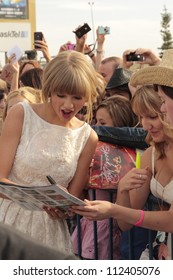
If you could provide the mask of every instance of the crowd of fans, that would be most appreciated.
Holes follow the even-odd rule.
[[[109,259],[109,219],[113,218],[113,259],[127,259],[128,251],[126,231],[133,229],[135,233],[134,251],[136,259],[149,259],[147,244],[147,229],[151,229],[153,244],[159,245],[154,255],[154,259],[172,259],[171,250],[171,233],[173,233],[172,219],[173,187],[172,152],[173,142],[173,114],[171,110],[173,95],[173,50],[166,50],[161,58],[149,49],[138,48],[125,50],[120,58],[116,56],[105,57],[104,43],[106,38],[106,34],[101,34],[96,30],[97,39],[94,47],[87,44],[87,33],[80,37],[75,34],[75,44],[71,49],[71,41],[61,45],[56,57],[52,58],[45,38],[36,41],[34,45],[37,51],[41,51],[46,61],[46,65],[43,69],[36,59],[21,59],[17,61],[14,53],[9,59],[7,63],[2,69],[0,79],[0,181],[30,186],[48,185],[46,175],[50,175],[69,192],[85,201],[85,206],[73,206],[68,213],[64,213],[59,209],[48,207],[42,211],[38,212],[24,210],[6,197],[0,194],[0,220],[3,231],[5,224],[18,231],[23,233],[24,240],[29,236],[41,246],[40,241],[50,249],[58,250],[64,259],[72,258],[76,255],[82,259],[94,259],[94,246],[93,221],[97,220],[98,259]],[[135,163],[136,145],[129,150],[128,141],[123,145],[102,142],[96,132],[98,127],[105,127],[111,137],[112,129],[121,141],[121,135],[116,128],[126,131],[127,137],[136,137],[135,128],[146,132],[146,136],[143,140],[145,148],[140,150],[141,156],[141,168],[136,168]],[[116,146],[115,153],[124,148],[130,159],[130,165],[127,169],[127,157],[122,164],[116,165],[118,157],[116,153],[112,162],[109,158],[112,152],[109,144]],[[153,211],[149,212],[146,206],[147,200],[151,193],[156,199],[156,206]],[[83,216],[80,220],[81,232],[80,238],[81,252],[79,255],[78,227],[76,225],[76,214]],[[94,163],[104,157],[108,160],[104,167]],[[108,176],[112,176],[108,187],[103,187],[102,183],[105,178],[109,181]],[[110,189],[113,194],[112,202],[109,198]],[[92,188],[97,188],[93,199]],[[95,167],[99,174],[92,175]],[[5,227],[7,234],[10,229]],[[110,172],[110,166],[115,167]],[[9,258],[6,253],[4,258]]]

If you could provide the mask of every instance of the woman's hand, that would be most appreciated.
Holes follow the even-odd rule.
[[[37,40],[34,42],[35,46],[37,47],[36,50],[38,51],[42,51],[43,55],[46,60],[47,64],[51,59],[51,55],[50,54],[48,45],[45,39],[41,41]]]
[[[119,185],[118,187],[120,192],[129,191],[133,189],[141,188],[146,182],[147,184],[151,177],[151,172],[146,168],[147,169],[142,168],[142,169],[133,168],[120,180]]]
[[[71,210],[75,213],[85,217],[90,220],[104,220],[102,219],[110,218],[112,215],[113,208],[117,206],[107,201],[101,201],[97,200],[91,201],[85,199],[84,202],[85,200],[86,205],[84,206],[72,206]]]
[[[69,41],[68,42],[60,46],[59,53],[65,51],[69,50],[68,49],[68,45],[72,43]]]
[[[47,213],[51,219],[56,219],[54,220],[59,219],[64,219],[68,217],[68,212],[65,212],[61,210],[58,208],[48,207],[44,206],[43,208]]]
[[[127,54],[128,56],[131,52],[132,53],[136,51],[133,49],[129,49],[125,51],[124,51],[122,56],[123,62],[123,68],[127,68],[126,69],[130,68],[133,64],[135,62],[131,61],[127,61]]]
[[[127,57],[126,56],[131,53],[134,53],[140,55],[144,55],[144,60],[140,61],[137,61],[138,64],[149,64],[151,66],[160,64],[161,60],[154,52],[149,49],[139,48],[137,49],[130,49],[123,52],[123,66],[124,68],[128,68],[132,66],[134,62],[135,61],[127,61]]]
[[[135,53],[137,54],[144,55],[144,60],[142,61],[137,62],[140,64],[147,64],[151,65],[151,66],[160,64],[161,60],[154,52],[149,49],[137,48],[139,49],[136,49]]]
[[[101,47],[102,49],[105,41],[105,34],[99,34],[98,29],[97,27],[96,31],[97,39],[97,46]]]

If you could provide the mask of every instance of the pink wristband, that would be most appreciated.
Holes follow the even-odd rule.
[[[140,227],[142,225],[144,218],[145,212],[142,210],[140,210],[140,217],[138,221],[134,224],[135,226]]]

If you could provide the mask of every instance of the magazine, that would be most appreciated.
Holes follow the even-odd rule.
[[[0,193],[1,193],[16,203],[21,205],[21,207],[22,207],[29,210],[43,210],[44,205],[45,206],[50,207],[55,207],[59,208],[63,211],[67,211],[72,205],[85,205],[84,201],[83,201],[72,195],[67,191],[67,189],[56,183],[57,184],[53,184],[46,186],[24,186],[0,182]]]

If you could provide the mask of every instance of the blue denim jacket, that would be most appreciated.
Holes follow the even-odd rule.
[[[143,128],[131,127],[118,127],[98,126],[92,126],[93,130],[94,129],[98,136],[100,141],[107,142],[113,144],[124,146],[131,148],[144,149],[148,148],[148,144],[145,142],[145,138],[147,134],[147,133]]]

